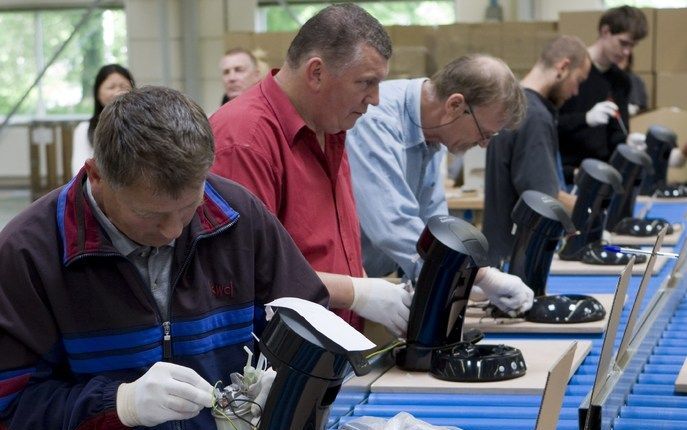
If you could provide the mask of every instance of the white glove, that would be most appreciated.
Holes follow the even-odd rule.
[[[116,401],[117,412],[121,422],[128,427],[143,426],[149,427],[173,420],[185,420],[196,416],[203,408],[212,406],[212,393],[213,387],[192,369],[171,363],[165,362],[156,362],[147,372],[134,382],[121,384],[117,390]]]
[[[475,302],[482,302],[487,301],[490,299],[488,297],[480,287],[476,285],[473,285],[473,286],[470,293],[469,299]]]
[[[392,283],[380,278],[357,278],[351,277],[354,291],[354,298],[350,309],[366,319],[382,324],[396,336],[404,335],[407,330],[409,315],[409,308],[412,302],[412,293],[404,289],[402,285]]]
[[[259,382],[260,385],[258,394],[254,397],[254,402],[251,406],[251,413],[254,418],[260,417],[261,414],[264,409],[266,401],[268,395],[274,380],[276,376],[276,372],[270,367],[263,372]]]
[[[591,127],[608,124],[610,118],[616,115],[616,113],[619,109],[615,103],[611,101],[604,101],[596,104],[586,113],[585,118],[587,124]]]
[[[532,307],[534,295],[533,292],[519,277],[501,272],[497,269],[490,267],[480,269],[478,276],[479,280],[475,281],[480,290],[476,291],[473,297],[477,296],[480,292],[486,296],[492,304],[512,316],[524,313]]]
[[[669,167],[683,167],[687,159],[684,154],[682,148],[673,148],[670,153],[669,158]]]

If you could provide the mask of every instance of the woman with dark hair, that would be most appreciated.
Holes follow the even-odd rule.
[[[84,164],[85,160],[92,157],[93,153],[93,138],[94,132],[99,120],[100,115],[106,105],[119,95],[130,90],[135,87],[135,82],[130,72],[125,68],[117,64],[109,64],[100,68],[96,76],[93,88],[94,104],[94,113],[90,120],[82,122],[75,128],[73,136],[72,155],[72,173],[74,177]]]

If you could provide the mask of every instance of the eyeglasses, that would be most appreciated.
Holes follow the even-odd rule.
[[[466,104],[468,108],[468,110],[471,115],[472,116],[476,126],[481,137],[481,141],[486,141],[499,134],[498,132],[490,133],[489,135],[485,135],[477,119],[473,109],[470,104],[466,101]]]

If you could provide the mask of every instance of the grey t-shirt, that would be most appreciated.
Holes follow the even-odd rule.
[[[511,212],[520,195],[527,190],[535,190],[556,197],[560,188],[556,167],[556,155],[558,151],[558,139],[556,119],[556,110],[552,103],[533,90],[525,89],[528,104],[526,117],[518,129],[513,131],[503,131],[493,138],[487,147],[485,189],[485,201],[483,231],[489,243],[489,259],[492,266],[499,267],[502,261],[510,259],[514,238],[511,234],[512,229]]]

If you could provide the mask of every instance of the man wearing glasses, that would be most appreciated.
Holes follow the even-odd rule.
[[[448,213],[444,187],[440,175],[440,168],[446,149],[453,153],[461,153],[477,145],[486,146],[490,138],[503,129],[516,126],[525,114],[525,97],[514,75],[503,61],[487,55],[476,54],[459,58],[449,63],[431,78],[385,81],[380,86],[380,101],[378,106],[369,106],[367,112],[348,133],[346,139],[357,209],[361,225],[364,266],[369,276],[384,276],[397,271],[413,281],[418,277],[422,264],[415,251],[415,244],[430,216]],[[491,268],[481,269],[476,282],[496,305],[507,311],[525,311],[531,306],[532,293],[520,279]]]
[[[645,16],[641,10],[628,6],[608,9],[601,17],[598,26],[598,38],[588,49],[593,64],[587,80],[580,86],[579,94],[566,102],[560,109],[558,129],[562,159],[566,182],[571,185],[574,172],[584,158],[595,158],[604,161],[608,160],[618,144],[626,141],[629,121],[628,102],[631,86],[629,76],[617,66],[630,56],[635,45],[647,35],[648,24]]]

